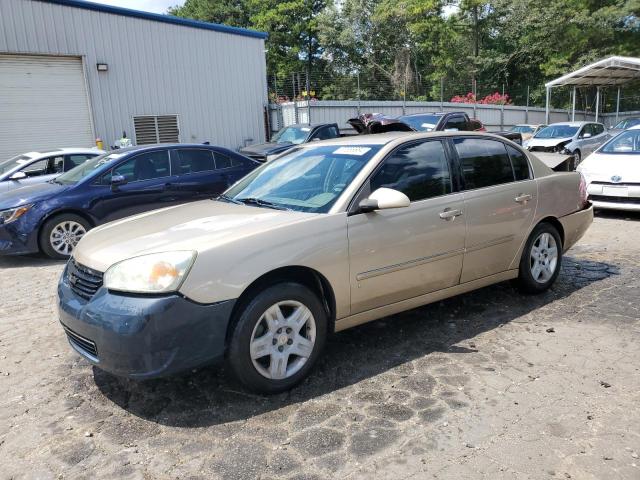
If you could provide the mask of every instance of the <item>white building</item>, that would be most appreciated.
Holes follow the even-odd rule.
[[[267,98],[265,52],[265,33],[74,0],[0,0],[0,161],[15,154],[37,149],[93,145],[99,136],[106,146],[113,145],[123,132],[137,144],[164,142],[208,142],[232,148],[263,140],[265,135],[264,110]]]

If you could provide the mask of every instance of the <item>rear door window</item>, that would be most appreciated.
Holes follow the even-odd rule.
[[[461,163],[464,182],[466,190],[482,188],[507,183],[514,181],[514,174],[505,145],[501,142],[493,140],[480,138],[458,138],[453,141]]]
[[[413,202],[451,193],[452,187],[450,171],[444,147],[442,141],[426,141],[419,143],[415,143],[401,147],[384,160],[381,166],[371,178],[370,187],[372,192],[381,187],[391,188],[403,192]]]
[[[513,168],[516,181],[527,180],[531,178],[528,161],[526,155],[521,151],[509,145],[506,146],[510,158],[512,163]]]
[[[212,171],[216,168],[213,155],[211,150],[201,149],[178,149],[176,152],[174,164],[174,174],[181,175],[210,171]]]

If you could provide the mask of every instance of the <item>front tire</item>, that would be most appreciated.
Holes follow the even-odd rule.
[[[90,230],[91,226],[87,220],[75,214],[61,214],[53,217],[45,222],[40,232],[39,239],[40,248],[44,254],[53,259],[68,259],[72,253],[74,248],[83,236]]]
[[[326,339],[328,319],[324,308],[317,295],[301,284],[287,282],[274,285],[263,290],[241,307],[237,315],[237,320],[230,337],[227,361],[236,378],[248,389],[260,393],[271,394],[288,390],[304,379],[313,367],[323,348]]]
[[[551,224],[544,222],[535,227],[528,240],[523,251],[519,267],[519,275],[517,281],[519,288],[526,293],[540,293],[546,291],[555,281],[559,274],[562,261],[562,244],[560,236],[556,228]]]

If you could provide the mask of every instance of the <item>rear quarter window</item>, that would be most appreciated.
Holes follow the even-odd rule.
[[[521,151],[509,145],[506,146],[506,147],[513,166],[515,181],[527,180],[531,178],[528,160],[525,154]]]

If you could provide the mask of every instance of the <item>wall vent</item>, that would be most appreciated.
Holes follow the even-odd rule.
[[[136,116],[133,118],[134,122],[136,145],[141,145],[161,143],[179,143],[179,136],[178,115],[145,115],[143,116]]]

